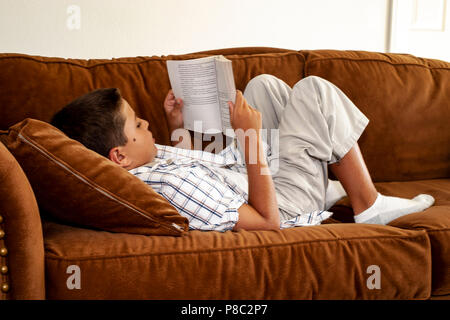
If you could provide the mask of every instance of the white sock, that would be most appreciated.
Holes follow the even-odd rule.
[[[431,195],[423,194],[418,195],[412,199],[407,199],[382,195],[379,192],[376,200],[372,206],[354,217],[356,223],[380,224],[385,225],[394,220],[404,215],[422,211],[432,206],[435,200]]]
[[[328,184],[326,192],[325,201],[325,210],[327,210],[333,206],[336,202],[343,198],[347,195],[345,190],[339,180],[332,180],[328,179]]]

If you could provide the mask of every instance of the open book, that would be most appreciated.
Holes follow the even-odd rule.
[[[167,60],[167,68],[172,89],[176,98],[181,98],[184,103],[183,112],[184,128],[193,131],[210,134],[222,133],[229,136],[235,136],[230,121],[229,108],[227,102],[231,101],[235,103],[236,90],[232,68],[232,62],[221,55],[189,60]]]

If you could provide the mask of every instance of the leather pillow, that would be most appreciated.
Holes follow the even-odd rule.
[[[188,220],[180,215],[170,203],[139,179],[108,159],[85,147],[81,143],[69,138],[62,132],[48,123],[29,118],[9,128],[9,135],[2,135],[1,139],[20,164],[29,180],[41,209],[57,220],[81,226],[90,227],[106,231],[131,233],[149,235],[166,235],[179,236],[184,234],[188,229]]]

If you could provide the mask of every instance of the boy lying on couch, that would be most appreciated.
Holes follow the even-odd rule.
[[[190,229],[223,231],[230,230],[266,230],[319,224],[333,214],[327,211],[335,202],[348,194],[357,223],[387,224],[400,216],[424,210],[434,203],[433,196],[421,194],[410,200],[382,195],[376,190],[362,156],[357,141],[369,121],[341,90],[327,80],[313,76],[302,79],[292,88],[281,80],[271,75],[260,75],[250,81],[243,94],[237,91],[235,104],[229,102],[231,122],[237,138],[218,154],[193,149],[192,144],[183,138],[184,147],[157,145],[148,128],[149,122],[138,117],[117,88],[97,89],[74,100],[53,116],[51,123],[71,138],[111,160],[138,177],[169,201],[181,215],[188,218]],[[163,102],[170,131],[183,130],[182,101],[175,98],[171,89]],[[263,139],[262,129],[277,130],[279,139]],[[328,180],[328,167],[339,180]],[[269,164],[278,163],[275,169]]]

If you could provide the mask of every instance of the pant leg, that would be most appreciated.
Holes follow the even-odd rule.
[[[262,127],[268,129],[278,129],[279,124],[282,114],[292,92],[292,88],[280,79],[268,74],[264,74],[257,76],[250,80],[245,89],[243,94],[248,103],[262,113]]]
[[[273,158],[279,154],[278,149],[279,137],[278,132],[279,123],[286,105],[292,92],[292,88],[282,80],[268,74],[262,74],[251,79],[247,85],[243,94],[247,102],[256,109],[262,113],[262,127],[265,131],[262,136],[263,140],[269,145]]]
[[[341,90],[329,81],[313,76],[300,80],[294,87],[279,124],[280,136],[280,167],[278,171],[273,177],[276,187],[282,195],[295,202],[305,213],[317,210],[324,210],[328,177],[328,164],[339,161],[350,149],[356,143],[369,121]]]
[[[279,206],[282,210],[285,219],[296,217],[300,214],[309,214],[314,211],[324,210],[328,178],[328,164],[336,162],[344,156],[357,141],[369,121],[341,90],[326,80],[315,76],[304,78],[297,83],[292,90],[282,81],[272,76],[263,75],[256,79],[246,89],[244,95],[248,102],[263,114],[263,128],[277,128],[276,122],[278,121],[279,139],[279,168],[273,175]],[[315,224],[320,218],[309,215],[306,221]]]

